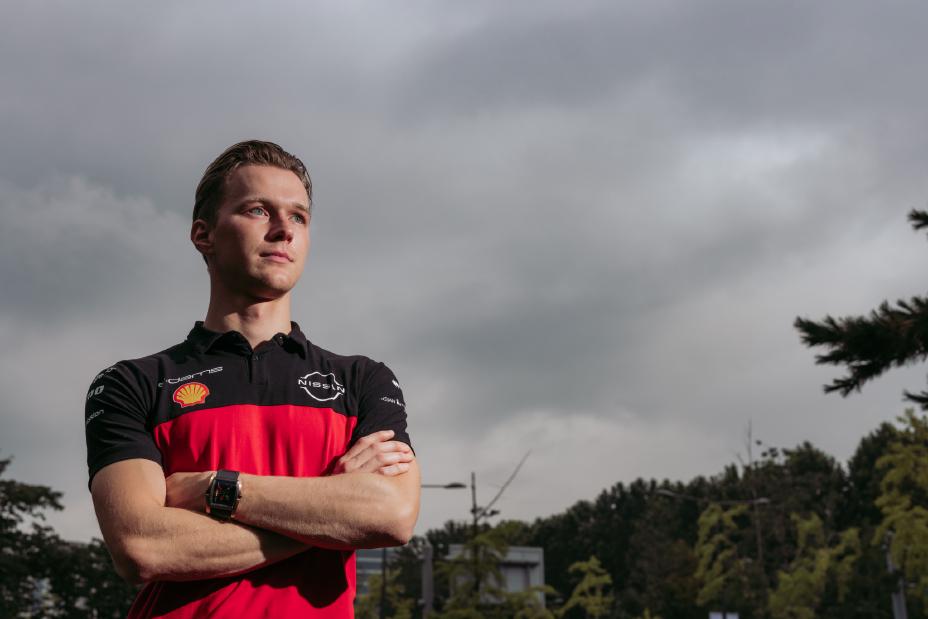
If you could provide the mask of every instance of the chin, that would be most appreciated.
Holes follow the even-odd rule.
[[[257,291],[266,292],[273,297],[277,297],[287,293],[294,288],[299,278],[291,272],[273,271],[262,271],[264,270],[250,274],[251,287]]]
[[[236,294],[252,299],[257,302],[263,302],[274,301],[284,296],[292,290],[296,282],[288,279],[283,281],[281,278],[270,278],[251,275],[243,278],[230,288]]]
[[[296,281],[279,281],[281,280],[269,281],[261,281],[262,284],[258,290],[260,296],[268,298],[265,300],[275,300],[287,294],[295,287]]]

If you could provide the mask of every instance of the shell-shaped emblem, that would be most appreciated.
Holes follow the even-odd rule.
[[[203,403],[210,392],[207,386],[199,382],[191,382],[180,386],[173,392],[173,401],[181,405],[181,407],[187,407]]]

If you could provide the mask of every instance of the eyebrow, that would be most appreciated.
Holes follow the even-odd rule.
[[[258,195],[256,196],[249,196],[240,200],[238,204],[242,205],[254,202],[264,204],[269,204],[274,203],[274,201],[263,196]],[[295,207],[307,213],[310,213],[310,208],[302,203],[300,202],[292,202],[291,206]]]

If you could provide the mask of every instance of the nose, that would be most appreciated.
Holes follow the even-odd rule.
[[[271,220],[271,226],[268,232],[268,240],[276,242],[283,241],[290,244],[294,237],[294,224],[287,216],[274,215]]]

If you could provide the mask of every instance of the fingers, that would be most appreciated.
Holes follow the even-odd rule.
[[[356,445],[343,456],[339,459],[338,463],[345,467],[358,466],[362,463],[378,456],[376,454],[400,451],[412,453],[410,447],[401,441],[385,441],[383,442],[369,442],[364,445]]]
[[[411,449],[407,444],[400,441],[386,440],[393,436],[393,432],[388,430],[372,434],[364,437],[343,456],[337,462],[336,472],[376,472],[383,467],[395,464],[411,462],[415,457]]]
[[[394,430],[383,430],[366,435],[358,440],[342,457],[340,460],[349,460],[356,457],[362,452],[374,445],[388,441],[394,437]]]
[[[407,462],[400,462],[379,468],[377,472],[386,476],[396,476],[409,471],[411,460]]]
[[[384,444],[365,451],[359,456],[346,464],[346,472],[354,471],[371,472],[377,472],[380,468],[394,464],[411,462],[414,458],[413,454],[408,448],[396,447],[391,449],[392,446]]]

